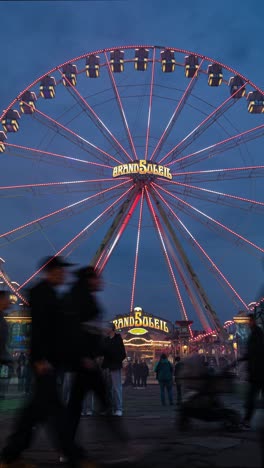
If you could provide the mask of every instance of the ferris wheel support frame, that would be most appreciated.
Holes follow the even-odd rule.
[[[222,339],[222,340],[226,342],[228,338],[226,331],[223,327],[220,321],[205,292],[205,291],[194,270],[172,226],[165,211],[156,196],[155,192],[150,188],[151,195],[156,205],[158,211],[172,238],[174,245],[182,260],[185,265],[188,272],[190,276],[192,283],[195,287],[196,291],[202,302],[208,315],[215,326],[218,333]]]
[[[112,223],[110,227],[107,231],[103,239],[92,260],[90,264],[96,268],[98,268],[99,264],[103,257],[106,250],[122,222],[129,210],[134,200],[137,189],[135,188],[124,201],[121,206]]]

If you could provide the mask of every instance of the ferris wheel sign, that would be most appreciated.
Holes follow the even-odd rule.
[[[167,333],[170,331],[169,326],[170,328],[169,322],[163,320],[157,317],[152,316],[147,314],[144,314],[142,309],[139,307],[135,307],[133,313],[129,315],[124,316],[120,316],[113,320],[112,321],[116,328],[116,329],[132,328],[132,330],[128,331],[133,334],[145,334],[143,333],[148,331],[141,327],[145,327],[153,329]],[[133,329],[132,327],[137,327]]]
[[[135,174],[146,175],[148,174],[165,178],[170,180],[172,179],[172,175],[169,168],[158,164],[152,163],[144,159],[131,163],[129,163],[116,166],[113,169],[113,178],[117,177],[127,175]]]
[[[58,65],[36,78],[9,103],[0,97],[0,211],[9,215],[1,218],[0,237],[0,254],[9,262],[14,260],[24,266],[18,279],[20,284],[15,286],[3,269],[0,257],[0,277],[12,292],[11,299],[27,303],[23,291],[42,270],[34,267],[34,255],[29,254],[25,263],[24,252],[31,252],[32,242],[38,242],[39,256],[45,256],[47,247],[59,243],[53,256],[70,255],[89,239],[89,262],[101,274],[116,253],[118,243],[127,235],[127,261],[112,264],[111,281],[106,282],[106,291],[119,305],[120,283],[114,281],[117,275],[122,278],[123,297],[130,297],[129,314],[115,317],[116,328],[135,335],[169,333],[173,328],[173,324],[134,308],[135,299],[154,302],[159,293],[167,297],[169,287],[159,267],[159,256],[165,260],[181,321],[180,330],[197,342],[212,334],[218,333],[225,342],[228,338],[215,309],[224,298],[226,310],[233,310],[234,302],[239,310],[247,311],[250,295],[256,279],[251,275],[244,290],[236,265],[248,265],[248,254],[264,254],[264,243],[260,234],[252,233],[252,222],[263,220],[264,202],[262,183],[256,183],[264,174],[262,149],[264,138],[264,91],[235,69],[203,54],[178,48],[155,45],[126,45],[117,47],[108,47],[83,54]],[[188,315],[188,308],[199,319],[203,332],[194,338]],[[203,263],[201,281],[195,270],[200,258]],[[139,275],[148,274],[146,285],[138,287]],[[241,225],[241,210],[248,218]],[[227,248],[230,255],[222,256],[222,247]],[[213,231],[215,242],[206,242]],[[34,195],[34,215],[30,209]],[[81,262],[83,250],[77,254]]]

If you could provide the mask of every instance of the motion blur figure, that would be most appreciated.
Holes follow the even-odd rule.
[[[238,429],[240,421],[240,415],[234,410],[226,407],[223,403],[220,397],[220,393],[229,393],[232,389],[232,384],[233,376],[226,370],[219,373],[212,371],[205,361],[203,357],[196,355],[184,360],[181,372],[179,374],[186,386],[195,391],[191,396],[182,403],[180,410],[179,428],[183,430],[187,428],[190,419],[198,419],[209,422],[223,422],[227,429]]]
[[[24,409],[15,424],[15,428],[1,454],[1,468],[10,465],[14,462],[13,466],[17,466],[17,460],[21,453],[31,444],[33,427],[40,423],[47,423],[54,443],[68,458],[70,466],[75,467],[79,466],[81,455],[79,451],[74,445],[70,434],[65,411],[60,401],[57,385],[57,372],[59,365],[59,355],[58,350],[60,346],[59,333],[59,322],[61,317],[60,308],[60,301],[57,296],[56,287],[64,283],[65,275],[65,267],[71,266],[58,256],[46,258],[41,265],[44,271],[44,278],[31,289],[29,295],[29,301],[32,317],[31,357],[34,376],[34,390],[30,401]]]
[[[0,366],[9,364],[12,359],[7,350],[8,334],[8,325],[6,320],[3,314],[7,311],[11,304],[8,292],[4,290],[0,290]],[[0,378],[0,399],[4,399],[5,395],[4,387],[3,383],[3,379]]]
[[[254,314],[248,314],[249,320],[250,333],[248,338],[246,355],[239,359],[242,361],[247,361],[248,367],[248,389],[245,404],[245,416],[243,422],[244,429],[250,428],[250,423],[253,416],[256,405],[256,401],[260,394],[264,395],[264,335],[262,329],[257,324]]]
[[[75,372],[68,405],[68,411],[71,423],[71,434],[72,440],[74,440],[78,426],[81,414],[83,402],[88,392],[92,391],[100,403],[102,413],[106,414],[105,418],[109,428],[113,434],[113,431],[121,440],[127,440],[123,427],[115,421],[112,417],[108,416],[110,409],[110,401],[108,397],[108,390],[101,370],[97,362],[97,358],[103,355],[103,342],[102,325],[101,321],[102,317],[102,312],[96,298],[96,293],[102,289],[102,281],[100,277],[92,266],[87,266],[75,272],[77,278],[72,287],[68,295],[68,299],[67,308],[73,311],[72,315],[76,325],[70,328],[74,331],[71,338],[75,343],[75,356],[72,356],[75,363]]]

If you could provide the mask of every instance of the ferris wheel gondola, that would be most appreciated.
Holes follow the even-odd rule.
[[[215,250],[207,251],[201,239],[195,237],[195,223],[257,254],[263,254],[264,248],[237,228],[239,210],[246,210],[250,213],[263,213],[264,203],[258,196],[250,196],[250,184],[264,173],[264,167],[257,156],[253,162],[248,157],[248,146],[264,136],[264,92],[248,79],[232,68],[199,53],[181,49],[148,45],[136,45],[97,50],[72,59],[50,70],[22,91],[6,108],[0,118],[3,128],[0,133],[1,173],[6,177],[0,179],[0,201],[15,212],[11,222],[3,223],[0,235],[0,254],[4,256],[10,252],[22,252],[32,236],[40,233],[54,246],[52,236],[57,236],[54,225],[65,223],[61,233],[60,245],[54,248],[54,255],[69,255],[87,239],[91,240],[94,250],[87,261],[93,263],[101,272],[109,264],[117,245],[131,223],[131,219],[138,213],[135,241],[135,256],[132,268],[130,311],[134,306],[137,287],[138,263],[144,219],[147,215],[158,237],[170,276],[182,319],[189,321],[189,310],[197,315],[205,332],[215,329],[224,337],[224,330],[205,284],[197,275],[191,259],[190,246],[208,268],[209,272],[239,306],[247,307],[247,302],[240,293],[222,264],[222,258],[214,258]],[[25,198],[32,195],[41,200],[34,216],[23,205]],[[226,223],[221,217],[219,206],[227,207],[235,213]],[[39,270],[20,279],[19,293],[36,275]],[[12,157],[21,163],[10,171]],[[244,185],[231,192],[238,179],[243,181]],[[207,210],[210,203],[214,206],[215,214]],[[8,203],[15,196],[16,204]],[[227,153],[232,156],[228,159],[222,156]],[[78,197],[83,190],[86,196]]]

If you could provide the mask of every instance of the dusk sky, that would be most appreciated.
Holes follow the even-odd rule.
[[[260,88],[264,89],[263,40],[264,5],[257,0],[235,3],[224,0],[218,3],[206,0],[185,2],[145,0],[109,1],[0,2],[1,34],[0,114],[23,89],[53,68],[64,62],[100,49],[141,45],[157,46],[156,58],[160,59],[160,47],[170,47],[192,51],[218,61],[236,70]],[[263,284],[263,205],[258,207],[232,199],[230,204],[223,203],[224,197],[208,196],[194,190],[191,194],[182,187],[176,188],[163,181],[162,186],[246,239],[259,248],[252,246],[195,212],[190,217],[190,210],[167,195],[166,200],[245,303],[258,298]],[[86,169],[82,163],[75,163],[71,167],[61,164],[48,164],[37,158],[18,157],[10,149],[0,157],[0,186],[98,179],[93,192],[90,184],[75,185],[37,192],[2,190],[0,195],[0,235],[56,210],[113,186],[113,181],[100,183],[100,178],[112,177],[109,170]],[[81,209],[69,209],[69,216],[59,218],[53,223],[39,223],[31,235],[28,228],[0,238],[0,255],[5,261],[5,270],[11,279],[22,284],[36,269],[39,259],[46,255],[53,255],[90,223],[126,190],[122,187],[104,198]],[[134,306],[140,306],[147,312],[174,321],[181,318],[180,305],[163,253],[161,243],[144,201]],[[100,295],[107,317],[129,313],[139,217],[140,203],[104,271],[105,290]],[[139,160],[144,158],[152,66],[150,62],[146,72],[136,72],[132,63],[125,63],[125,72],[114,75]],[[149,155],[153,151],[189,82],[182,67],[176,65],[175,73],[162,73],[160,63],[156,63],[153,84],[153,97],[149,136]],[[227,82],[216,88],[207,86],[207,76],[205,72],[198,80],[158,159],[165,155],[230,95]],[[37,108],[112,155],[118,157],[110,143],[93,124],[83,109],[63,85],[59,83],[54,100],[37,99]],[[127,152],[131,151],[125,128],[105,65],[98,80],[87,79],[84,73],[78,75],[77,90],[101,118]],[[174,228],[214,308],[222,321],[232,318],[243,306],[229,286],[222,288],[222,281],[212,266],[183,232],[175,223]],[[21,116],[19,133],[7,135],[9,143],[89,160],[89,154],[30,116]],[[198,151],[243,131],[264,124],[264,114],[252,115],[247,112],[247,102],[245,97],[234,105],[183,152],[182,156]],[[183,169],[189,171],[263,165],[263,136]],[[248,177],[234,180],[214,180],[190,179],[188,183],[206,189],[263,202],[263,169],[256,178],[254,170]],[[71,261],[81,266],[91,261],[115,215],[114,210],[108,219],[90,237],[64,251]],[[188,316],[195,321],[195,328],[201,327],[172,259],[171,261]],[[79,73],[85,66],[85,59],[76,62]],[[177,53],[175,62],[184,63],[184,54]],[[125,52],[125,61],[133,58],[133,50]],[[232,73],[224,70],[224,80],[228,81]],[[172,165],[171,171],[183,171],[178,165]],[[60,75],[58,71],[53,74],[59,82]],[[105,55],[101,53],[101,63],[105,62]],[[31,91],[38,92],[39,83]],[[210,62],[204,61],[204,71]],[[249,85],[246,92],[253,91]]]

